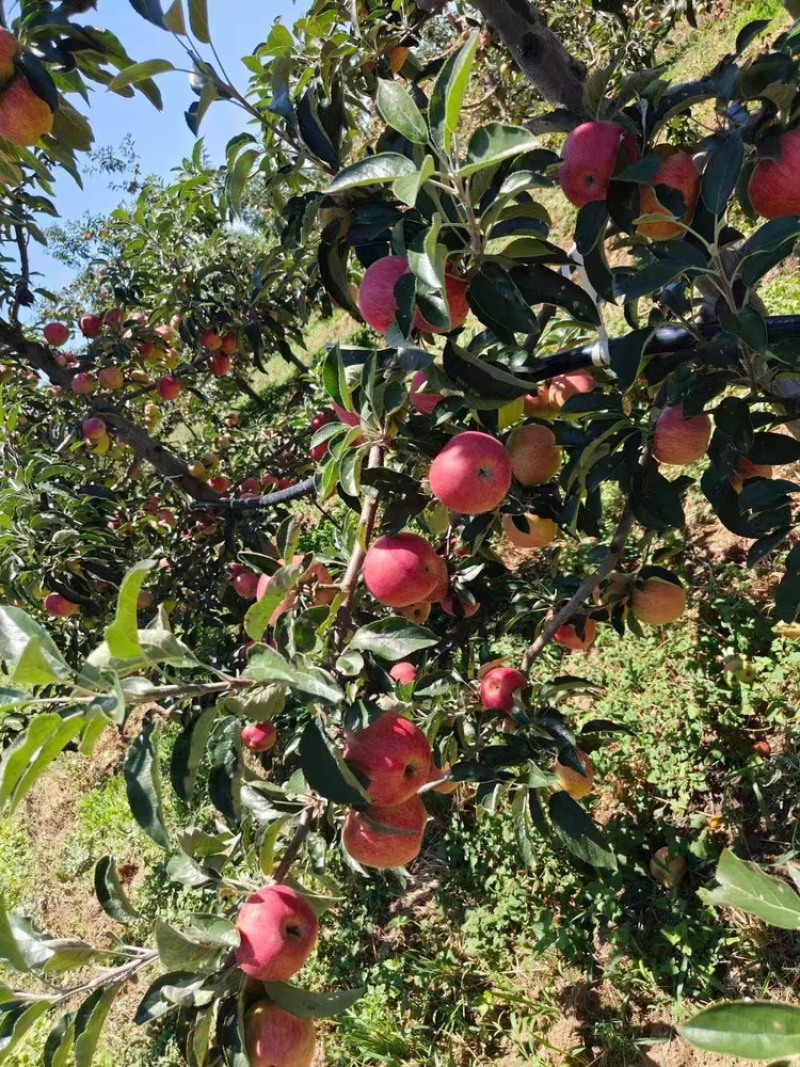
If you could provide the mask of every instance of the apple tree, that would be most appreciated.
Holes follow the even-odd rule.
[[[412,863],[424,844],[427,793],[474,789],[475,803],[513,818],[523,860],[535,865],[541,838],[603,874],[619,859],[581,802],[594,788],[589,749],[620,727],[597,718],[575,732],[568,700],[592,688],[569,668],[553,678],[540,664],[547,645],[584,653],[603,626],[620,633],[673,623],[685,613],[688,592],[668,564],[681,545],[687,493],[696,486],[726,529],[751,540],[750,566],[781,552],[786,560],[774,612],[791,623],[800,610],[800,555],[792,543],[796,483],[779,469],[798,461],[795,319],[770,313],[759,290],[766,275],[790,256],[800,231],[795,103],[800,32],[792,25],[762,49],[763,21],[745,27],[732,51],[696,82],[675,85],[633,47],[643,28],[619,5],[598,4],[597,23],[627,59],[593,69],[523,0],[315,2],[292,30],[278,22],[245,62],[249,86],[241,91],[216,69],[205,0],[130,0],[137,13],[180,40],[194,69],[187,121],[196,133],[209,106],[240,108],[253,122],[229,143],[224,172],[210,170],[198,153],[173,184],[148,186],[133,206],[113,213],[83,280],[95,307],[38,287],[28,263],[56,166],[79,176],[76,154],[91,145],[90,123],[67,101],[92,81],[160,103],[156,78],[174,74],[171,60],[132,61],[116,39],[78,21],[92,5],[25,2],[1,39],[10,63],[0,97],[4,237],[17,258],[3,261],[0,333],[3,367],[3,582],[9,604],[0,610],[3,703],[21,722],[0,763],[0,803],[9,815],[69,744],[90,752],[105,730],[126,730],[125,782],[132,818],[164,852],[169,878],[197,893],[197,912],[181,930],[160,921],[146,931],[109,855],[98,857],[94,887],[115,931],[112,949],[54,935],[2,909],[0,955],[15,975],[3,993],[0,1059],[48,1017],[43,1063],[90,1062],[112,1001],[133,977],[148,977],[135,1020],[146,1024],[178,1011],[188,1019],[187,1064],[310,1064],[315,1049],[314,1017],[335,1016],[358,1002],[359,989],[311,992],[291,981],[313,951],[324,914],[351,878]],[[316,313],[335,307],[361,325],[356,342],[330,343],[284,411],[263,413],[250,380],[270,353],[294,363]],[[511,629],[528,644],[518,663],[501,662],[492,647]],[[679,875],[670,856],[654,856],[653,876],[667,885]],[[539,562],[535,582],[519,578],[518,559]],[[330,876],[332,854],[345,856],[345,879]],[[321,507],[331,535],[312,540]],[[200,454],[185,454],[185,433],[197,436]],[[42,480],[43,516],[31,496]]]

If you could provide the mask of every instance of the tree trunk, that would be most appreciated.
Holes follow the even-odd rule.
[[[473,5],[501,40],[524,75],[542,94],[549,103],[562,106],[579,115],[584,115],[583,95],[586,72],[585,65],[570,54],[556,35],[550,30],[540,12],[526,0],[472,0]]]

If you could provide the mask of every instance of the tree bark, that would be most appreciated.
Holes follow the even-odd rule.
[[[102,418],[117,439],[129,447],[137,457],[147,462],[173,486],[181,489],[194,499],[204,501],[217,501],[221,496],[205,482],[191,474],[187,463],[157,441],[118,410],[107,395],[85,395],[84,400],[94,413]],[[61,366],[47,347],[27,340],[19,330],[4,323],[0,323],[0,340],[22,361],[45,374],[52,383],[67,391],[71,390],[71,380],[75,372]]]
[[[556,35],[547,25],[540,12],[526,0],[470,0],[503,43],[524,75],[542,94],[549,103],[562,106],[580,115],[584,114],[583,96],[586,71],[585,65],[570,54]]]

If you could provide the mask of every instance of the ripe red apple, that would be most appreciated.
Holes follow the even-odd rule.
[[[222,337],[220,349],[222,353],[228,356],[232,356],[238,354],[238,337],[234,334],[227,334]]]
[[[212,327],[201,332],[198,339],[200,345],[210,351],[216,351],[220,349],[222,345],[222,339],[219,333]]]
[[[0,98],[0,136],[18,146],[34,146],[43,135],[51,133],[54,123],[54,113],[47,102],[35,92],[27,78],[20,74],[4,86]]]
[[[528,680],[524,674],[514,669],[502,666],[494,668],[486,673],[481,680],[480,689],[480,696],[483,707],[488,710],[508,712],[513,711],[513,693],[528,687]]]
[[[430,415],[436,407],[444,398],[443,394],[439,394],[424,391],[428,380],[427,372],[423,369],[418,371],[414,376],[411,383],[409,397],[412,405],[422,414]]]
[[[229,356],[220,351],[213,354],[209,360],[209,368],[212,374],[217,377],[227,376],[230,372],[232,364]]]
[[[16,37],[11,32],[4,28],[0,28],[0,83],[7,83],[15,74],[14,60],[19,51],[19,43]]]
[[[427,813],[422,800],[418,795],[413,795],[402,804],[391,806],[372,804],[363,812],[351,809],[346,818],[342,833],[342,840],[345,850],[352,859],[363,866],[378,869],[404,867],[420,854],[427,817]]]
[[[569,794],[574,799],[581,799],[592,791],[595,772],[589,756],[580,749],[576,749],[578,760],[586,772],[586,776],[582,776],[574,769],[556,760],[553,769],[559,781],[562,790]]]
[[[54,347],[59,347],[66,343],[70,335],[70,330],[66,325],[60,322],[51,322],[44,327],[43,333],[44,337],[48,344]]]
[[[405,532],[396,535],[383,536],[373,543],[367,551],[362,572],[366,586],[370,592],[380,603],[393,608],[407,607],[420,601],[428,600],[441,579],[442,561],[428,542],[416,534]]]
[[[755,166],[748,185],[748,195],[754,211],[766,219],[800,215],[800,185],[797,179],[800,169],[800,129],[795,128],[781,136],[779,140],[780,158],[777,162],[770,159],[762,159]]]
[[[684,614],[687,604],[687,593],[677,576],[665,573],[653,575],[643,571],[632,592],[630,603],[631,612],[639,622],[651,625],[662,625],[675,621]]]
[[[754,752],[763,758],[769,758],[772,752],[770,743],[765,740],[758,740],[753,745]]]
[[[432,492],[451,511],[466,515],[476,515],[491,511],[501,503],[510,488],[512,477],[511,461],[501,442],[487,434],[475,431],[465,431],[454,436],[434,459],[429,472],[429,479]]]
[[[686,860],[682,856],[672,855],[668,846],[663,846],[656,851],[650,861],[649,867],[651,875],[665,888],[672,888],[679,884],[685,876],[687,868]]]
[[[395,321],[398,305],[394,290],[401,277],[411,272],[407,258],[399,256],[387,256],[371,264],[365,273],[358,296],[358,306],[367,324],[379,333],[384,334]],[[467,286],[463,278],[448,272],[444,281],[450,316],[450,329],[454,330],[462,326],[469,312],[469,307],[466,296]],[[436,333],[447,332],[433,328],[417,310],[414,322],[416,329]]]
[[[506,514],[502,516],[502,527],[505,534],[516,547],[525,550],[533,550],[545,547],[551,543],[558,535],[559,527],[553,520],[529,513],[522,515],[516,515]]]
[[[78,394],[84,395],[93,393],[98,383],[92,374],[85,372],[78,372],[71,378],[71,386],[73,391]]]
[[[551,381],[548,388],[548,397],[550,405],[556,409],[561,409],[574,395],[590,393],[596,387],[597,382],[590,372],[586,370],[578,370],[555,376]]]
[[[579,633],[578,621],[565,623],[555,632],[554,639],[556,643],[573,651],[584,651],[593,645],[596,638],[597,629],[595,620],[590,617],[584,620]]]
[[[394,664],[389,673],[391,678],[403,686],[411,683],[416,679],[417,669],[412,663],[406,661],[402,661]]]
[[[148,590],[141,590],[137,597],[137,611],[145,611],[152,607],[154,601],[152,592]]]
[[[541,385],[535,394],[530,394],[524,397],[524,413],[527,418],[552,419],[556,417],[558,413],[557,409],[553,406],[550,400],[548,385]]]
[[[84,337],[91,339],[97,338],[102,328],[102,319],[96,315],[83,315],[79,321],[79,328]]]
[[[79,612],[78,605],[70,601],[60,594],[55,592],[48,594],[44,601],[43,607],[51,616],[62,618],[73,616]]]
[[[762,464],[755,464],[745,457],[741,457],[737,462],[734,474],[730,478],[731,485],[737,493],[741,492],[746,481],[757,478],[772,479],[774,471],[772,465]]]
[[[277,739],[277,729],[271,721],[253,724],[242,728],[241,735],[243,743],[247,749],[255,753],[266,752],[273,748]]]
[[[261,1001],[248,1011],[245,1021],[245,1040],[250,1067],[311,1067],[316,1047],[316,1034],[313,1020],[298,1018],[270,1001]]]
[[[174,401],[181,393],[183,388],[181,382],[177,379],[171,376],[167,376],[160,379],[157,385],[157,392],[160,398],[166,401]]]
[[[81,427],[84,437],[90,440],[96,440],[105,436],[107,432],[107,427],[105,421],[101,418],[97,417],[93,417],[84,420]]]
[[[223,493],[229,492],[232,487],[232,482],[230,478],[224,475],[218,475],[210,479],[209,485],[218,492]]]
[[[241,940],[236,950],[236,961],[240,969],[250,977],[260,981],[285,981],[301,969],[313,950],[318,937],[319,927],[317,917],[305,898],[288,886],[272,885],[261,889],[247,900],[238,913],[236,924]]]
[[[420,728],[396,712],[387,711],[366,728],[348,735],[344,755],[354,768],[370,779],[368,790],[370,796],[375,803],[392,806],[402,803],[415,794],[427,780],[430,768],[431,750],[427,737]]]
[[[513,475],[523,486],[535,486],[550,481],[559,469],[561,462],[561,454],[556,444],[555,436],[549,428],[536,423],[532,423],[516,428],[510,435],[506,443],[506,448],[510,461]]]
[[[106,326],[113,331],[119,331],[123,325],[124,319],[124,315],[122,309],[111,309],[105,313],[103,320]]]
[[[260,575],[255,572],[245,570],[236,574],[233,580],[233,586],[238,595],[245,599],[256,599]]]
[[[627,162],[634,162],[638,155],[636,145],[630,134],[619,124],[607,121],[583,123],[570,133],[564,145],[562,155],[563,161],[559,170],[559,179],[563,193],[572,204],[579,208],[592,201],[606,199],[609,183],[614,173],[620,153],[624,154]]]
[[[682,404],[663,408],[656,422],[653,435],[652,454],[655,459],[662,463],[673,465],[684,465],[698,460],[706,454],[711,434],[711,420],[706,413],[689,417],[685,416]]]
[[[692,156],[684,151],[675,151],[665,157],[664,161],[654,177],[651,184],[640,188],[640,215],[652,215],[656,214],[665,216],[665,221],[640,223],[637,227],[637,232],[646,238],[659,241],[683,238],[685,232],[684,225],[690,223],[694,215],[700,192],[700,175]],[[656,186],[663,185],[680,192],[683,196],[685,206],[681,222],[673,221],[671,212],[664,208],[657,198]]]
[[[98,380],[101,387],[107,391],[115,391],[124,387],[124,375],[122,369],[116,366],[102,368],[98,373]]]

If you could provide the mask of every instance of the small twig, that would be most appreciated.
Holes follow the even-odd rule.
[[[358,528],[356,542],[345,574],[339,586],[343,599],[337,617],[335,628],[338,646],[342,646],[344,636],[349,628],[352,615],[351,608],[358,580],[366,555],[366,550],[371,539],[377,513],[378,503],[377,495],[368,494],[364,500]],[[367,469],[371,470],[383,466],[383,446],[379,444],[373,446],[369,454]]]
[[[274,882],[279,883],[285,879],[292,865],[297,858],[304,842],[311,828],[312,818],[317,808],[316,802],[303,809],[293,837],[274,875]]]
[[[26,237],[23,226],[14,226],[16,244],[19,251],[21,278],[24,288],[28,291],[30,279],[30,263]],[[18,322],[18,316],[21,303],[20,298],[20,289],[18,285],[14,302],[11,309],[11,318],[14,323]],[[5,26],[5,20],[0,6],[1,25]]]
[[[582,608],[588,598],[602,581],[613,571],[622,554],[634,523],[634,515],[629,502],[624,508],[617,527],[604,560],[595,572],[583,581],[574,595],[553,617],[526,651],[522,660],[522,671],[527,672],[546,646],[552,641],[557,630]]]

